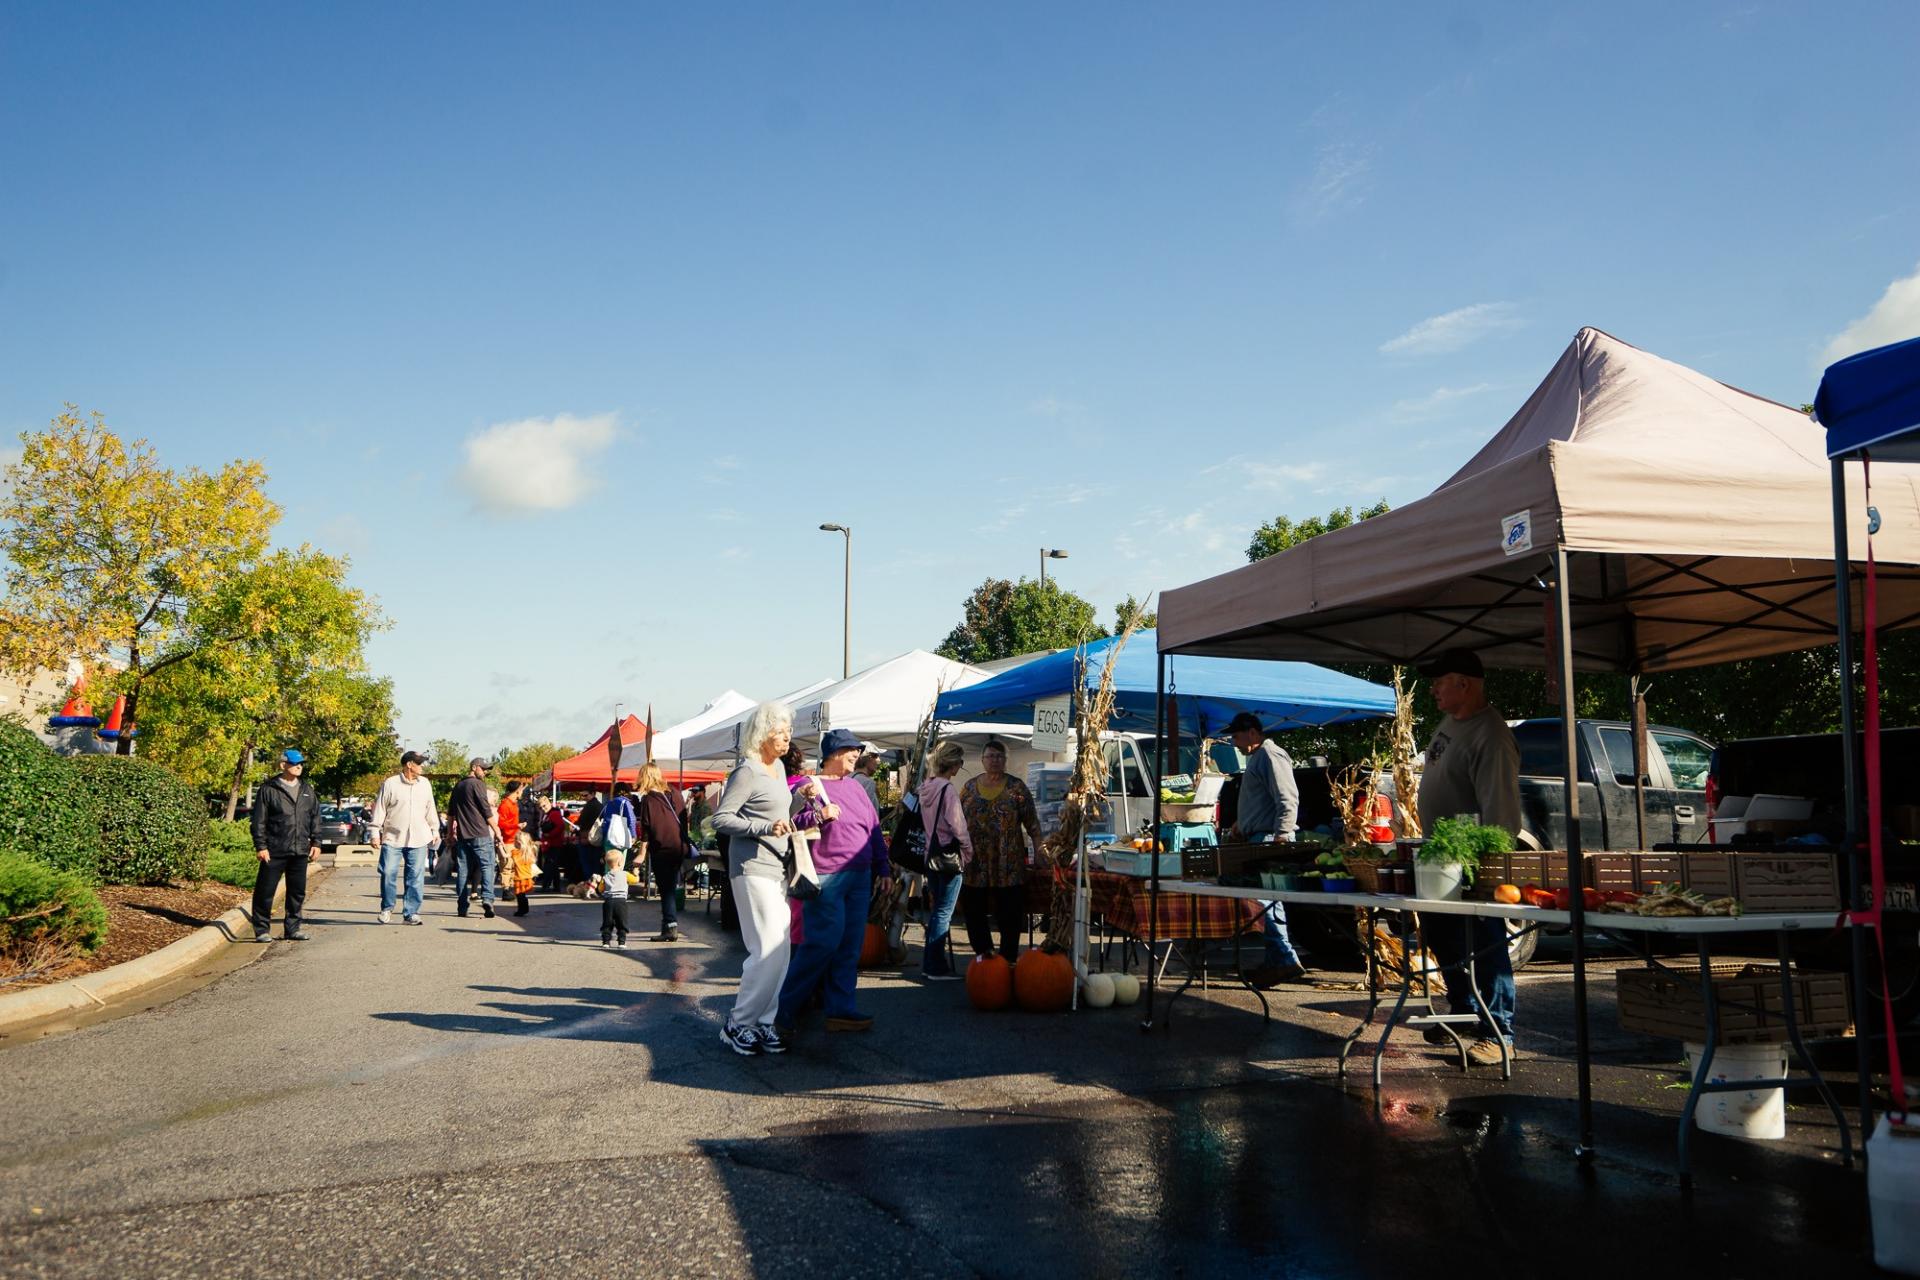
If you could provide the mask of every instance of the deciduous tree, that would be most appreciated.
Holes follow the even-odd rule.
[[[1266,558],[1297,545],[1315,536],[1384,514],[1391,508],[1383,497],[1376,503],[1357,512],[1350,506],[1333,509],[1326,517],[1312,516],[1296,521],[1285,515],[1279,515],[1259,527],[1252,536],[1246,551],[1247,558],[1251,562]]]
[[[0,507],[0,554],[6,558],[6,598],[0,604],[0,666],[15,671],[62,667],[73,656],[92,663],[107,655],[125,666],[96,669],[91,686],[102,694],[125,692],[129,727],[138,719],[140,697],[149,678],[211,646],[239,638],[196,624],[195,611],[261,555],[280,512],[265,496],[262,464],[238,459],[209,474],[194,467],[177,473],[161,466],[147,441],[123,442],[96,412],[84,418],[71,404],[42,432],[24,434],[21,461],[8,469]],[[120,741],[121,752],[131,751],[131,736]]]
[[[1030,652],[1071,647],[1108,634],[1098,622],[1093,604],[1050,581],[1043,587],[1037,581],[1022,579],[1018,582],[988,578],[963,604],[963,617],[936,652],[962,662],[983,662]]]

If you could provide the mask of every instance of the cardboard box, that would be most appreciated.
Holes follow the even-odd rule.
[[[1706,1005],[1697,970],[1620,969],[1615,975],[1620,1023],[1625,1029],[1681,1040],[1706,1041]],[[1787,1041],[1779,966],[1736,962],[1712,966],[1720,1044],[1779,1043]],[[1846,976],[1838,973],[1798,971],[1792,979],[1795,1018],[1803,1038],[1844,1033],[1850,1025]]]

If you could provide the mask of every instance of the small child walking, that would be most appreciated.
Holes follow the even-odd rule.
[[[625,950],[628,936],[627,910],[629,887],[625,869],[625,850],[610,846],[605,852],[604,870],[599,885],[602,901],[601,935],[603,947],[618,950]]]

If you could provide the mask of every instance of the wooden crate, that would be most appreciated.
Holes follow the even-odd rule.
[[[1630,968],[1616,971],[1616,986],[1620,1024],[1628,1030],[1698,1043],[1706,1039],[1705,1005],[1697,971],[1672,972]],[[1778,1043],[1787,1041],[1778,966],[1738,962],[1712,966],[1721,1044]],[[1799,971],[1793,976],[1794,1014],[1803,1037],[1843,1033],[1850,1025],[1846,977],[1840,973]]]
[[[1685,853],[1686,887],[1710,898],[1729,896],[1737,898],[1746,912],[1809,912],[1841,909],[1840,880],[1837,857],[1829,852],[1792,853],[1770,852],[1714,852]]]
[[[1222,877],[1240,874],[1255,864],[1292,865],[1304,870],[1311,867],[1314,860],[1325,849],[1315,844],[1231,842],[1223,845],[1188,848],[1180,850],[1180,869],[1182,879],[1216,882]]]
[[[1686,854],[1607,851],[1583,855],[1583,885],[1588,888],[1646,893],[1656,884],[1685,884]],[[1515,850],[1491,869],[1483,868],[1476,880],[1494,884],[1506,882],[1518,885],[1535,884],[1548,889],[1569,887],[1567,855],[1565,851]]]

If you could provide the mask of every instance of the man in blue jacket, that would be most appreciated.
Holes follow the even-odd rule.
[[[257,943],[269,942],[274,895],[284,876],[286,887],[285,939],[306,941],[309,937],[301,925],[309,863],[319,859],[317,795],[303,777],[304,753],[290,747],[280,754],[280,773],[259,786],[251,811],[250,826],[253,845],[260,865],[252,898],[252,919]]]

